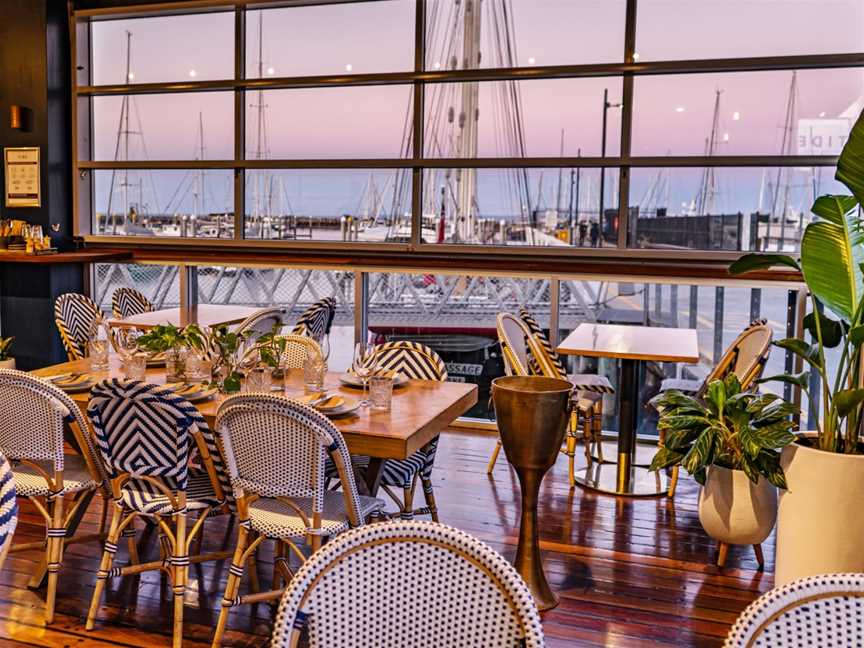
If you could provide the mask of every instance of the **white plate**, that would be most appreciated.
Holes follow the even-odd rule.
[[[209,399],[213,397],[218,393],[218,389],[214,387],[215,388],[209,388],[203,391],[197,393],[190,396],[185,396],[186,399],[191,403],[201,402]]]
[[[344,385],[357,388],[362,388],[362,380],[358,377],[349,373],[343,373],[339,378],[340,382]],[[393,381],[393,386],[398,387],[403,386],[408,383],[408,379],[403,373],[398,373],[396,377]]]
[[[95,381],[89,380],[83,383],[77,383],[69,386],[61,385],[56,385],[66,393],[70,394],[81,393],[89,390],[95,385]]]

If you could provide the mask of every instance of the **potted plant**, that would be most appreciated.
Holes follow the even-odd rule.
[[[854,195],[832,195],[819,197],[811,208],[816,217],[802,235],[799,260],[783,254],[745,255],[732,265],[729,272],[738,274],[782,264],[800,271],[810,293],[811,311],[803,322],[811,341],[791,337],[773,343],[801,358],[820,379],[820,410],[815,430],[801,434],[795,443],[784,449],[781,461],[788,485],[779,500],[775,584],[780,585],[801,577],[824,573],[864,571],[864,515],[864,447],[861,443],[864,395],[864,359],[861,352],[864,339],[864,227],[860,211],[864,199],[864,113],[855,124],[839,159],[836,176]],[[797,385],[808,394],[808,371],[797,374],[764,378]],[[826,349],[835,349],[836,361],[826,362]]]
[[[657,428],[666,432],[666,441],[652,460],[651,471],[680,465],[701,484],[698,507],[700,521],[707,534],[721,543],[718,564],[723,565],[728,544],[747,544],[755,546],[761,566],[762,560],[760,545],[773,530],[777,509],[777,488],[786,488],[779,450],[794,440],[790,415],[797,410],[774,394],[743,393],[737,376],[730,374],[724,379],[710,382],[703,401],[674,390],[663,393],[655,402],[661,412]]]
[[[247,340],[251,331],[246,333],[238,333],[230,331],[227,325],[219,325],[211,329],[206,343],[212,351],[214,364],[213,371],[213,381],[222,393],[234,393],[240,391],[242,375],[239,371],[239,367]]]
[[[15,359],[10,354],[11,345],[14,341],[15,337],[0,337],[0,368],[7,369],[16,369]]]
[[[185,372],[185,359],[186,349],[190,344],[190,338],[195,334],[189,327],[181,329],[171,324],[155,326],[136,339],[139,348],[153,355],[165,354],[167,381],[182,380]]]
[[[254,346],[246,353],[254,358],[257,356],[257,361],[261,364],[272,368],[274,377],[281,377],[280,361],[284,353],[287,346],[287,342],[285,338],[279,335],[282,327],[282,323],[277,323],[270,332],[262,335],[256,338]]]

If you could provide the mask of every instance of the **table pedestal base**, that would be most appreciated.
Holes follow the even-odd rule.
[[[640,497],[666,495],[668,488],[668,477],[664,471],[650,472],[645,467],[634,466],[630,468],[628,480],[623,484],[619,483],[619,473],[617,464],[595,464],[588,468],[583,468],[576,471],[575,481],[584,487],[601,492],[617,495]]]

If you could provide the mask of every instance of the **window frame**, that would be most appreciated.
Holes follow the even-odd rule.
[[[536,260],[587,258],[639,260],[696,261],[721,264],[738,257],[739,252],[695,250],[653,250],[627,247],[631,168],[707,167],[834,167],[838,156],[729,155],[725,156],[632,156],[631,151],[634,80],[637,76],[726,72],[864,67],[864,51],[854,53],[638,62],[635,58],[637,0],[627,0],[622,63],[582,64],[462,70],[425,70],[426,46],[426,0],[415,0],[414,70],[406,72],[246,78],[246,11],[314,4],[338,4],[345,1],[378,2],[383,0],[313,0],[309,1],[249,0],[187,0],[180,2],[74,10],[71,17],[73,201],[73,232],[91,244],[99,245],[194,249],[213,245],[214,240],[176,237],[133,237],[92,234],[95,169],[228,169],[234,172],[234,238],[218,241],[227,247],[262,251],[321,252],[349,255],[362,251],[401,254],[411,252],[421,264],[424,255],[470,258],[475,255],[505,255],[512,258],[515,266],[526,266]],[[434,168],[578,168],[618,168],[618,246],[605,248],[555,247],[422,243],[421,238],[423,171]],[[587,77],[608,77],[622,80],[620,155],[602,157],[424,158],[424,95],[430,84]],[[404,168],[412,170],[412,222],[410,243],[249,240],[243,238],[246,207],[245,176],[248,169],[318,169]],[[413,137],[411,157],[392,159],[245,159],[246,92],[255,90],[399,84],[413,85]],[[229,11],[234,13],[234,76],[230,79],[132,84],[90,85],[92,58],[90,44],[92,21],[208,12]],[[234,157],[226,160],[93,161],[92,96],[197,92],[226,90],[234,94]]]

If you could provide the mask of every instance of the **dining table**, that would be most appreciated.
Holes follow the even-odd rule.
[[[330,419],[341,433],[351,454],[371,457],[368,465],[357,485],[364,494],[375,495],[379,487],[383,462],[387,459],[405,459],[432,442],[445,428],[478,402],[478,385],[467,383],[420,380],[408,380],[399,386],[394,386],[390,411],[381,411],[362,406],[352,413]],[[70,374],[87,374],[94,382],[108,378],[121,378],[121,361],[118,354],[110,354],[108,371],[91,371],[88,358],[45,367],[31,372],[36,375],[45,378]],[[272,393],[298,398],[306,395],[302,370],[292,369],[287,371],[284,379],[274,380],[274,384],[284,387]],[[359,400],[362,394],[360,389],[342,383],[339,373],[329,372],[325,377],[322,391],[348,399]],[[212,397],[194,404],[212,429],[220,405],[228,396],[217,392]],[[165,367],[147,367],[145,380],[154,384],[166,384]],[[88,389],[68,394],[85,413],[90,394]]]
[[[646,467],[634,465],[637,442],[637,409],[640,405],[638,377],[640,364],[647,361],[664,362],[699,363],[699,350],[696,330],[687,328],[655,327],[598,323],[580,323],[557,348],[558,354],[590,357],[619,359],[620,365],[618,388],[619,427],[617,441],[617,459],[616,463],[594,463],[576,472],[576,481],[588,488],[617,495],[634,496],[655,496],[668,492],[667,477],[663,471],[650,472]]]
[[[159,325],[171,324],[177,327],[181,327],[191,323],[196,323],[204,327],[236,324],[241,322],[251,315],[262,309],[258,307],[226,304],[199,304],[190,308],[188,312],[178,307],[150,311],[123,318],[113,318],[108,320],[108,326],[118,328],[131,328],[141,330],[147,330]]]

